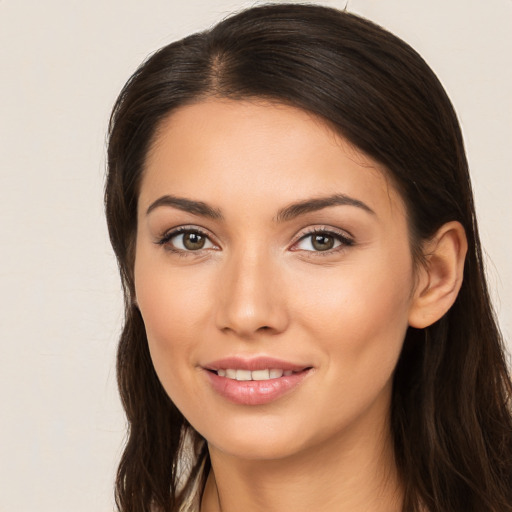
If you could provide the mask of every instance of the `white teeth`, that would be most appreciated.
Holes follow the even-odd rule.
[[[239,369],[237,370],[236,371],[236,380],[241,381],[245,381],[252,380],[251,371],[249,370],[243,370]]]
[[[246,381],[255,380],[259,381],[273,379],[291,375],[294,373],[292,370],[272,369],[253,370],[255,371],[240,369],[218,369],[217,374],[222,377],[240,381]]]
[[[252,371],[252,380],[268,380],[270,377],[268,368],[264,370],[260,370]]]

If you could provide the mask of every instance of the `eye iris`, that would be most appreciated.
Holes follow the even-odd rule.
[[[319,251],[324,251],[333,248],[335,242],[333,237],[329,235],[323,234],[317,234],[312,237],[312,244],[315,249]]]
[[[185,233],[183,236],[183,246],[189,250],[198,250],[204,247],[205,241],[205,237],[200,234],[191,232],[192,233]]]

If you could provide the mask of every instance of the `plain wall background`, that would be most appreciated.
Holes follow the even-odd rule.
[[[0,365],[0,512],[84,512],[113,510],[113,479],[124,436],[124,420],[115,385],[115,348],[122,321],[120,285],[103,218],[102,203],[106,127],[111,106],[125,81],[147,54],[168,42],[209,26],[233,11],[258,3],[229,0],[117,0],[84,2],[73,0],[0,0]],[[488,255],[489,277],[501,323],[510,348],[512,335],[512,209],[510,205],[512,190],[512,62],[512,0],[334,0],[315,2],[355,11],[385,26],[415,47],[440,77],[454,103],[464,131],[473,178],[482,239]]]

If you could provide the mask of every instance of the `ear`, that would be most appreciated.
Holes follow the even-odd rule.
[[[467,252],[467,240],[464,228],[459,222],[453,221],[445,224],[439,229],[433,237],[424,244],[423,251],[425,260],[418,272],[417,282],[409,314],[409,325],[416,328],[425,328],[438,320],[448,311],[455,301],[462,283],[465,257]]]

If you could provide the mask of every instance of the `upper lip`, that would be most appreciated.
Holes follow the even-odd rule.
[[[230,369],[238,369],[254,371],[254,370],[273,369],[278,369],[296,371],[301,371],[308,368],[311,368],[311,365],[305,364],[297,364],[271,357],[263,356],[248,358],[244,358],[237,356],[232,356],[209,362],[202,367],[209,370]]]

